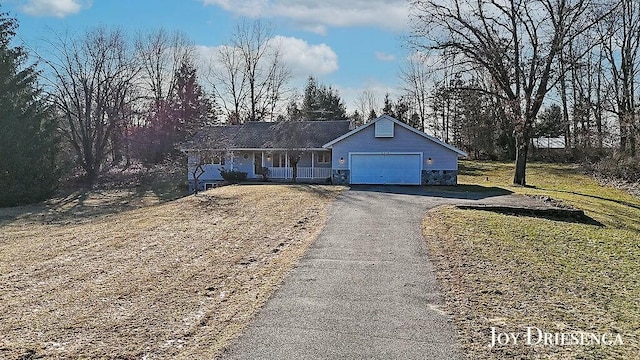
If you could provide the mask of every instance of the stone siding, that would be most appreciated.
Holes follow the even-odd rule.
[[[457,178],[458,170],[422,170],[422,185],[457,185]]]
[[[337,185],[349,185],[350,183],[350,170],[343,170],[333,169],[332,172],[332,179],[331,177],[332,184]]]

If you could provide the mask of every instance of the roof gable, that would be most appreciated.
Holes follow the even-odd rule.
[[[467,156],[468,154],[463,151],[436,138],[418,130],[388,115],[382,115],[374,120],[355,129],[323,145],[323,147],[327,148],[331,148],[335,144],[363,130],[379,121],[391,121],[395,124],[414,133],[447,149],[456,153],[461,156]]]

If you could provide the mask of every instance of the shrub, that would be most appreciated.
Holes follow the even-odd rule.
[[[247,177],[247,172],[236,171],[232,170],[226,170],[223,168],[219,169],[222,178],[226,181],[232,183],[237,183],[241,182],[246,181]]]
[[[640,159],[626,156],[615,155],[603,159],[593,165],[593,170],[600,175],[607,178],[623,180],[630,182],[637,182],[640,178]]]
[[[261,175],[263,181],[267,181],[270,174],[270,170],[266,167],[261,167],[258,172],[257,174]]]

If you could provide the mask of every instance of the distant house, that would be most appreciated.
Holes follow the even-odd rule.
[[[565,149],[565,141],[564,137],[539,137],[532,139],[533,145],[536,149]]]
[[[251,122],[240,125],[216,126],[204,129],[182,148],[188,156],[190,167],[207,157],[204,172],[196,185],[191,173],[189,179],[191,188],[205,189],[222,180],[219,169],[245,171],[250,179],[261,179],[260,171],[264,168],[268,169],[270,179],[287,181],[293,178],[292,156],[298,157],[297,168],[297,180],[315,182],[330,182],[334,184],[440,185],[453,185],[457,183],[458,157],[468,155],[462,151],[435,138],[417,130],[387,115],[384,115],[353,130],[349,121],[309,121],[270,123],[262,122]]]

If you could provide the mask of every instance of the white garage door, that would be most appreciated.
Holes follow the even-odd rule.
[[[351,154],[351,184],[389,184],[412,185],[420,185],[421,181],[421,162],[419,154]]]

